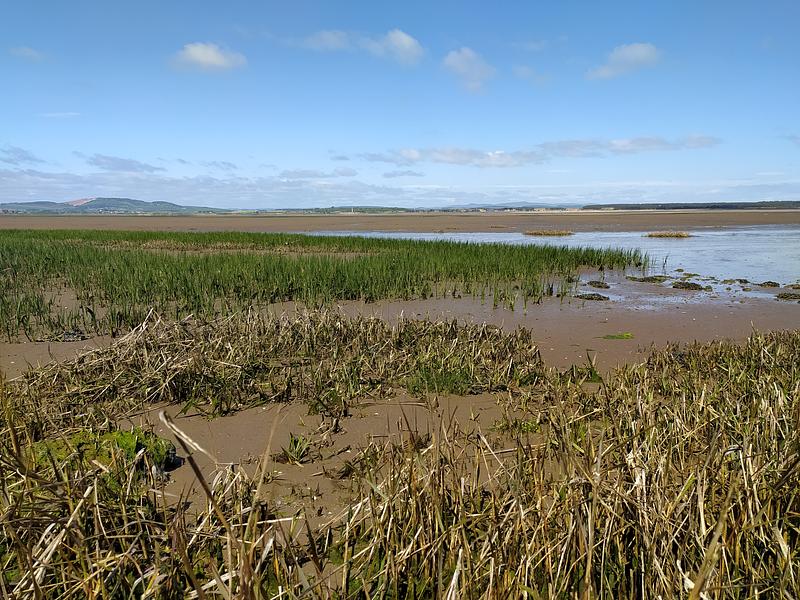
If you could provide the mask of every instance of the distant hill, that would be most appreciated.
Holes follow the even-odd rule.
[[[163,201],[150,202],[127,198],[90,198],[64,202],[49,202],[45,201],[33,202],[0,203],[0,213],[29,214],[55,214],[74,215],[101,214],[219,214],[234,212],[230,210],[196,206],[185,206]]]
[[[608,204],[596,204],[583,206],[582,209],[589,210],[605,209],[618,210],[746,210],[769,209],[800,209],[800,201],[763,201],[761,202],[727,202],[705,203],[667,203],[649,204],[645,203],[637,204],[630,203]]]

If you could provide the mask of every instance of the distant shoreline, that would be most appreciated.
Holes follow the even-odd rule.
[[[430,233],[435,232],[475,232],[516,233],[528,230],[549,228],[576,231],[640,231],[769,225],[800,225],[800,209],[690,210],[584,210],[567,211],[446,212],[373,214],[363,213],[328,214],[188,215],[30,215],[0,214],[0,229],[83,229],[161,231],[311,232],[320,231],[386,231]]]

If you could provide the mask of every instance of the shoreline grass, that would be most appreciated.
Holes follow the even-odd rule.
[[[31,453],[37,440],[63,437],[62,416],[72,414],[77,428],[102,436],[127,389],[103,399],[91,395],[120,381],[135,385],[142,372],[141,361],[126,354],[156,347],[152,363],[180,363],[233,341],[239,345],[232,362],[244,355],[258,356],[263,342],[275,337],[272,329],[255,325],[262,317],[242,315],[193,329],[179,323],[144,326],[135,338],[58,367],[47,367],[0,386],[3,434],[0,440],[2,588],[13,597],[231,597],[404,598],[482,597],[597,598],[689,598],[796,597],[800,591],[800,478],[798,414],[800,331],[752,335],[746,343],[715,342],[655,350],[643,364],[623,367],[588,389],[580,372],[542,371],[526,339],[476,326],[413,325],[423,331],[432,326],[469,368],[485,360],[487,347],[508,358],[508,347],[519,347],[518,357],[488,362],[489,372],[501,377],[509,364],[537,364],[536,378],[509,388],[507,401],[525,424],[512,448],[496,447],[482,434],[465,434],[455,423],[445,425],[420,447],[370,443],[359,451],[364,467],[350,474],[347,509],[312,528],[304,513],[283,514],[267,493],[270,458],[265,455],[254,476],[226,467],[204,483],[207,503],[194,515],[163,499],[163,484],[148,467],[148,456],[110,449],[95,461],[61,455],[35,462]],[[372,351],[357,343],[352,356],[371,364],[378,355],[387,365],[395,349],[420,333],[388,329],[367,319],[340,326],[324,314],[310,313],[279,336],[286,361],[305,360],[309,352],[327,353],[327,345],[314,346],[323,330],[333,341],[359,331]],[[51,394],[35,428],[24,425],[30,412],[21,409],[37,388]],[[81,413],[93,406],[108,419],[78,421]],[[247,392],[246,380],[230,376],[225,388]],[[360,381],[389,382],[385,375],[361,373]],[[170,379],[191,389],[192,377]],[[97,358],[117,368],[95,368]],[[141,392],[153,385],[144,377]],[[537,432],[532,442],[523,429]],[[477,339],[488,346],[471,349]]]
[[[346,237],[331,237],[291,234],[199,233],[10,230],[0,238],[0,325],[8,340],[24,334],[32,339],[43,336],[121,334],[140,323],[151,309],[179,320],[188,315],[209,319],[241,310],[292,300],[313,307],[348,300],[414,299],[459,294],[493,294],[496,300],[518,295],[536,302],[553,293],[554,286],[583,267],[612,269],[646,265],[646,256],[637,251],[582,248],[564,248],[545,245],[522,246]]]

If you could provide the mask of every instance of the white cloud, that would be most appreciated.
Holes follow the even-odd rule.
[[[370,53],[377,57],[390,59],[402,65],[411,66],[417,64],[424,55],[424,49],[417,39],[400,29],[392,29],[382,36],[378,37],[361,36],[339,30],[324,30],[316,32],[299,41],[286,41],[291,45],[298,45],[308,49],[327,52],[335,52],[359,49]]]
[[[608,56],[605,64],[589,71],[586,76],[590,79],[610,79],[645,68],[654,66],[661,58],[661,51],[652,44],[648,43],[634,43],[630,44],[617,46]]]
[[[197,42],[187,44],[174,56],[173,60],[175,65],[182,67],[211,71],[220,71],[243,67],[247,62],[246,57],[242,54],[222,48],[216,44]]]
[[[275,177],[206,176],[174,177],[156,173],[134,173],[100,172],[84,174],[49,172],[31,169],[0,169],[0,203],[27,200],[50,200],[61,201],[90,196],[132,197],[144,200],[165,200],[185,204],[240,208],[318,207],[336,205],[375,205],[436,207],[457,204],[515,202],[533,202],[567,205],[579,205],[614,200],[620,202],[641,202],[755,200],[793,200],[800,194],[800,180],[785,180],[766,183],[730,180],[697,182],[665,181],[595,181],[576,184],[546,185],[467,186],[405,185],[401,186],[373,185],[353,180],[286,180]]]
[[[380,57],[388,57],[403,65],[413,65],[418,63],[424,55],[424,50],[420,43],[413,37],[399,29],[393,29],[383,36],[379,38],[375,39],[366,38],[361,41],[362,46],[367,50],[373,54]]]
[[[660,151],[669,151],[708,148],[719,144],[721,140],[713,136],[694,135],[672,140],[659,137],[647,137],[625,138],[610,140],[584,139],[551,141],[538,144],[529,149],[508,151],[501,150],[487,151],[468,148],[448,147],[420,149],[409,148],[381,153],[365,153],[360,156],[369,162],[383,162],[401,166],[409,166],[424,162],[490,168],[518,167],[530,164],[539,164],[556,157],[581,158]]]
[[[45,54],[33,48],[25,46],[17,46],[9,49],[9,53],[13,56],[25,60],[32,62],[40,62],[47,58]]]
[[[785,139],[793,143],[798,146],[800,146],[800,135],[794,134],[791,134],[784,136]]]
[[[467,148],[447,147],[427,149],[406,149],[391,151],[387,153],[371,153],[363,154],[362,158],[372,162],[384,162],[401,166],[408,166],[422,162],[430,162],[443,164],[482,167],[512,167],[541,162],[547,158],[540,152],[535,150],[506,152],[501,150],[493,151],[485,151]]]
[[[459,77],[466,88],[471,91],[476,92],[481,90],[486,82],[493,77],[496,72],[494,68],[483,59],[480,55],[470,48],[464,46],[458,50],[450,51],[443,60],[444,67]]]

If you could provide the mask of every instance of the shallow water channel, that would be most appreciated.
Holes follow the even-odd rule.
[[[651,261],[651,271],[671,273],[678,269],[720,279],[747,279],[754,282],[775,281],[784,285],[800,282],[800,226],[750,226],[734,228],[708,228],[691,230],[690,238],[647,238],[644,232],[577,232],[570,236],[558,237],[527,236],[520,233],[466,232],[421,233],[417,232],[359,232],[337,231],[317,232],[316,235],[351,235],[400,239],[445,240],[480,243],[543,244],[564,246],[613,247],[628,249],[637,248],[647,253]]]

